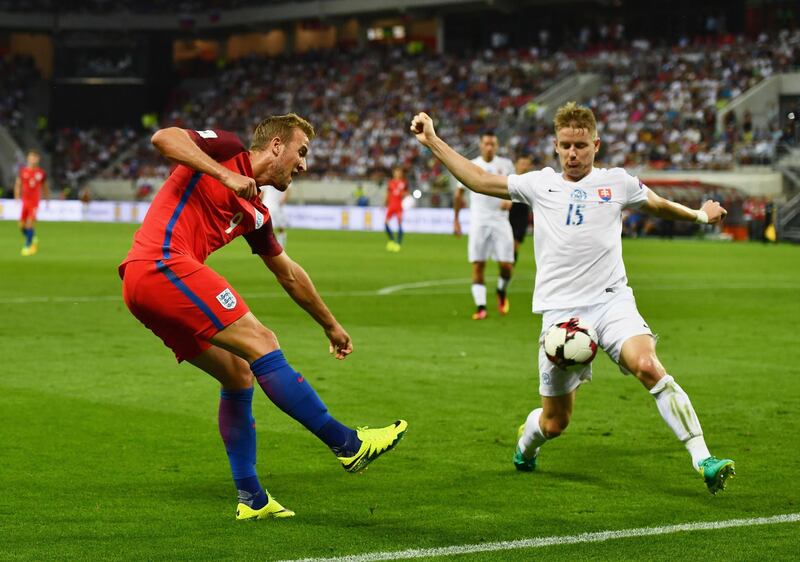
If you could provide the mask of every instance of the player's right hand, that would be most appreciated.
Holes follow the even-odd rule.
[[[411,132],[415,135],[418,141],[427,147],[436,137],[436,135],[431,117],[423,112],[419,112],[412,120],[410,128]]]
[[[353,352],[353,346],[349,335],[338,323],[333,327],[324,331],[329,340],[329,351],[337,359],[342,360],[346,358],[346,356]]]
[[[234,172],[229,173],[220,178],[220,182],[228,188],[235,192],[238,196],[244,199],[249,199],[258,194],[258,188],[254,179],[249,177],[238,174]]]

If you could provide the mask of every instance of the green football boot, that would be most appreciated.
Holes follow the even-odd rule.
[[[516,470],[524,472],[531,472],[535,471],[537,467],[538,453],[531,459],[526,459],[523,455],[518,445],[517,445],[512,459]],[[521,437],[524,431],[525,424],[523,424],[518,428],[517,439],[517,443]]]
[[[718,492],[725,489],[727,480],[735,476],[735,465],[733,460],[729,459],[721,459],[711,456],[699,462],[697,470],[703,477],[709,491],[714,495]]]

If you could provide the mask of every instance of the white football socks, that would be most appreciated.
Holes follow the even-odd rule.
[[[497,278],[497,290],[504,293],[506,290],[510,282],[510,279],[506,279],[501,276]]]
[[[531,459],[537,455],[540,447],[547,439],[542,432],[539,424],[540,416],[542,412],[542,408],[536,408],[528,416],[525,423],[524,431],[517,444],[524,458]]]
[[[697,469],[699,461],[711,456],[705,443],[701,426],[694,409],[688,396],[685,392],[670,375],[666,375],[649,391],[655,399],[659,412],[664,420],[679,440],[683,442],[691,456],[694,468]]]
[[[484,284],[480,284],[474,283],[471,288],[472,295],[476,306],[486,306],[486,287]]]

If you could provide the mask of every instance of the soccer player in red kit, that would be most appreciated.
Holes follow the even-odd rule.
[[[396,166],[393,170],[393,177],[388,183],[385,203],[386,209],[385,226],[385,230],[389,239],[387,243],[387,250],[397,252],[401,249],[403,234],[402,223],[403,211],[402,202],[408,191],[408,183],[404,176],[403,169]],[[393,233],[390,227],[389,222],[392,217],[396,217],[398,228],[396,241]]]
[[[22,199],[22,208],[19,225],[25,241],[21,252],[21,256],[30,256],[36,253],[38,249],[38,239],[35,234],[35,224],[38,207],[43,193],[46,200],[50,197],[49,187],[46,172],[39,166],[40,156],[38,152],[30,150],[27,155],[27,165],[20,168],[14,187],[14,199]]]
[[[274,236],[269,212],[259,197],[256,185],[271,185],[282,191],[288,188],[293,176],[306,170],[306,158],[315,129],[305,120],[294,114],[268,117],[255,127],[249,152],[234,134],[219,130],[193,131],[171,127],[157,131],[151,139],[158,151],[178,164],[154,199],[140,229],[135,234],[131,251],[119,267],[125,302],[131,312],[173,350],[179,362],[185,360],[220,381],[219,427],[238,492],[237,520],[294,516],[294,512],[283,507],[262,487],[256,473],[256,436],[252,408],[254,378],[273,403],[321,439],[349,472],[360,472],[373,460],[396,445],[405,433],[407,423],[401,420],[383,429],[349,428],[332,417],[307,380],[287,363],[274,333],[259,322],[230,283],[203,263],[209,254],[242,235],[289,295],[323,327],[335,357],[342,360],[353,351],[351,339],[324,303],[305,271],[286,255]]]

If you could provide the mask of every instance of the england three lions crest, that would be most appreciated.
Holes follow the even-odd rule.
[[[598,188],[597,192],[600,199],[605,202],[609,202],[611,200],[612,196],[612,192],[610,188]]]
[[[234,309],[237,304],[237,299],[229,288],[227,288],[215,297],[225,309],[230,310]]]

